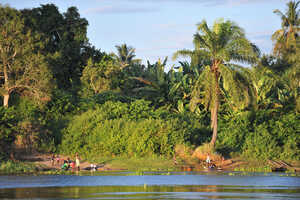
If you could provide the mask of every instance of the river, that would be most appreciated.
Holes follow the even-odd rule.
[[[0,198],[9,199],[127,199],[145,199],[149,200],[160,199],[172,199],[176,200],[191,199],[248,199],[293,200],[300,199],[300,176],[295,174],[281,173],[252,173],[230,172],[225,173],[221,172],[163,172],[149,173],[143,172],[138,173],[122,172],[92,172],[90,173],[84,173],[64,175],[16,175],[0,176]]]

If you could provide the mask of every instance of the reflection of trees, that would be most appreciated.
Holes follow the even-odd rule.
[[[104,194],[111,193],[116,195],[112,195],[117,197],[118,193],[124,193],[125,196],[132,195],[136,196],[135,192],[136,193],[141,193],[140,195],[147,193],[157,193],[156,195],[162,195],[158,193],[185,192],[215,192],[223,190],[217,186],[145,186],[147,187],[141,186],[101,186],[97,187],[61,187],[39,188],[26,188],[4,189],[0,190],[0,198],[61,198],[88,198],[95,197],[107,196]],[[125,194],[129,192],[131,194]]]
[[[244,197],[249,195],[265,193],[297,193],[296,189],[275,189],[256,187],[230,186],[202,185],[191,185],[189,186],[108,186],[86,187],[60,187],[38,188],[27,188],[5,189],[0,189],[0,198],[22,199],[41,198],[57,198],[55,199],[66,198],[74,199],[77,198],[112,198],[116,199],[121,198],[125,198],[129,199],[132,198],[147,199],[152,198],[167,197],[171,195],[176,198],[176,193],[180,193],[180,199],[186,194],[183,193],[191,192],[200,197],[207,197],[211,199],[228,198],[233,196],[237,198],[241,196]]]

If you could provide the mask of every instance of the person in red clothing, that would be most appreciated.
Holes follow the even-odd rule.
[[[60,163],[60,158],[58,154],[56,158],[57,164],[58,166]]]
[[[73,160],[70,164],[70,167],[73,169],[71,170],[75,170],[75,162]]]

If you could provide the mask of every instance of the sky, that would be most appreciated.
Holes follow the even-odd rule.
[[[214,21],[220,18],[227,20],[232,20],[245,30],[246,36],[250,41],[254,43],[261,49],[262,53],[271,53],[272,49],[272,44],[271,35],[281,27],[280,17],[272,13],[277,8],[285,13],[287,0],[0,0],[1,5],[9,4],[7,5],[18,9],[39,7],[42,4],[53,3],[58,7],[61,13],[65,12],[68,7],[75,6],[77,7],[81,16],[87,19],[89,23],[88,32],[88,37],[91,44],[97,48],[108,53],[116,51],[115,45],[128,44],[136,49],[136,58],[142,59],[144,64],[148,60],[152,63],[159,59],[163,59],[168,56],[169,65],[178,65],[178,61],[171,61],[172,54],[178,50],[185,49],[193,49],[193,36],[196,32],[196,24],[205,19],[209,26],[213,25]]]

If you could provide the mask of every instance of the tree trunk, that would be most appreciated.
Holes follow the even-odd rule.
[[[8,107],[8,104],[10,95],[8,94],[4,94],[3,97],[4,97],[3,101],[3,105],[4,107]]]
[[[214,113],[215,109],[213,108],[211,108],[211,129],[213,129],[214,125],[214,115],[215,117]]]
[[[4,59],[3,58],[2,64],[3,62],[3,66],[4,82],[4,88],[6,93],[4,93],[3,98],[3,105],[4,107],[8,107],[8,103],[10,95],[10,93],[8,89],[9,88],[8,85],[8,79],[9,81],[8,73],[7,68],[8,70],[8,63],[7,65],[8,61]]]
[[[212,123],[213,121],[212,127],[213,125],[212,129],[213,127],[213,133],[212,138],[210,143],[212,147],[214,147],[216,142],[217,136],[217,130],[218,124],[217,122],[218,114],[219,100],[216,100],[215,102],[213,115],[213,119]]]
[[[216,66],[214,67],[215,83],[215,93],[216,91],[214,102],[214,106],[212,110],[212,124],[211,124],[213,129],[213,133],[212,138],[210,143],[212,148],[214,148],[217,138],[217,134],[218,122],[217,118],[218,118],[219,101],[220,92],[219,83],[219,79],[220,73],[219,75],[218,67]]]

